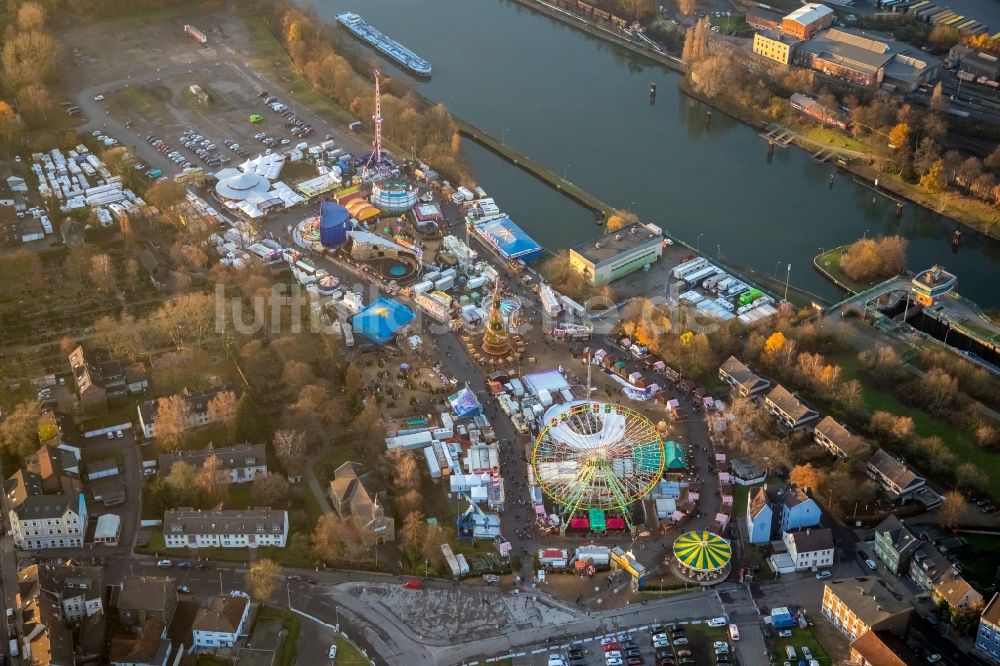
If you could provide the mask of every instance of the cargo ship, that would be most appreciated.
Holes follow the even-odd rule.
[[[345,12],[336,16],[337,21],[356,37],[367,43],[381,53],[406,69],[420,76],[431,76],[432,67],[428,62],[397,42],[385,35],[369,24],[357,14],[350,12]]]

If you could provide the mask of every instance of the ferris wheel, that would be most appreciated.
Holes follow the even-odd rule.
[[[619,510],[628,521],[628,507],[649,493],[661,477],[665,466],[665,454],[663,440],[652,422],[631,408],[608,403],[585,401],[556,406],[546,414],[546,423],[536,439],[531,460],[536,480],[545,494],[569,517],[579,510]]]

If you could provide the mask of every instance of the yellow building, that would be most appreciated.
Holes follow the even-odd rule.
[[[753,48],[753,52],[766,58],[785,65],[789,65],[791,61],[795,46],[799,41],[776,32],[758,32],[754,34]]]

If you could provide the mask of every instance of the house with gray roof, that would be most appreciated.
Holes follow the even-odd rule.
[[[815,427],[813,434],[816,442],[838,457],[845,458],[866,454],[870,449],[869,444],[862,438],[852,433],[843,425],[828,415],[821,420]]]
[[[796,396],[780,385],[776,385],[765,397],[764,404],[768,411],[777,418],[779,425],[788,430],[792,431],[805,427],[820,416],[818,412],[807,405]]]
[[[719,378],[731,387],[734,392],[743,397],[755,396],[765,391],[771,386],[770,382],[753,372],[741,361],[731,355],[719,368]]]
[[[288,511],[265,508],[257,508],[246,510],[198,510],[190,508],[179,508],[165,511],[163,522],[164,536],[167,548],[198,548],[211,547],[234,548],[255,548],[259,546],[285,547],[288,534]]]
[[[227,447],[209,447],[205,449],[189,451],[180,451],[159,455],[158,466],[161,474],[167,474],[175,462],[183,462],[199,468],[203,466],[208,458],[214,457],[219,460],[220,466],[218,474],[220,482],[237,484],[252,482],[257,475],[266,474],[268,470],[266,448],[265,444],[253,444],[245,443]]]
[[[877,482],[888,497],[894,501],[900,502],[911,496],[926,485],[926,480],[921,476],[903,460],[894,457],[882,448],[873,453],[867,464],[866,469],[867,474]]]

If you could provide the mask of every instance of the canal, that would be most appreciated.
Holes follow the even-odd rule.
[[[771,160],[757,131],[717,113],[706,123],[706,108],[677,90],[678,74],[508,0],[308,0],[325,18],[352,9],[432,63],[433,78],[413,83],[425,96],[444,103],[456,114],[543,163],[613,205],[630,210],[712,256],[761,273],[783,273],[789,263],[794,285],[834,301],[840,293],[812,268],[812,258],[821,251],[867,236],[900,233],[909,240],[909,266],[917,271],[939,262],[959,276],[958,290],[984,306],[1000,306],[1000,243],[966,229],[957,255],[949,245],[956,223],[909,204],[901,220],[893,217],[894,204],[857,185],[830,165],[816,165],[799,148],[776,149]],[[479,183],[536,239],[551,250],[583,243],[600,233],[591,213],[565,201],[561,195],[543,187],[520,186],[528,176],[479,148],[466,148]],[[649,83],[658,84],[657,104],[648,103]],[[383,63],[383,68],[399,76],[404,74]]]

